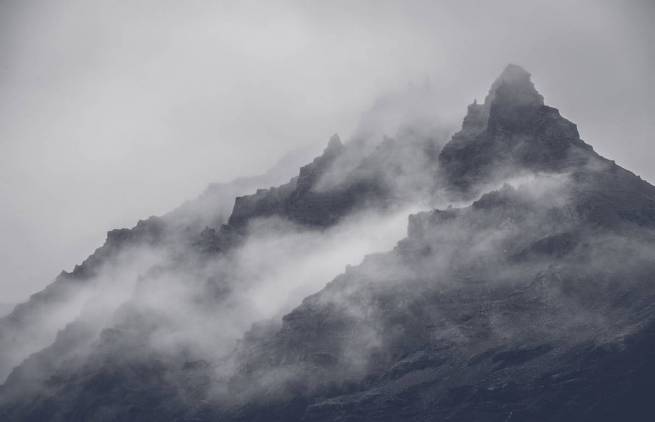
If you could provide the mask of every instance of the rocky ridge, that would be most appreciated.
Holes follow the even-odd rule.
[[[149,315],[138,309],[125,308],[121,324],[104,330],[85,363],[52,367],[44,388],[6,399],[13,386],[21,384],[20,370],[3,388],[0,414],[9,420],[93,420],[362,421],[485,420],[578,421],[650,420],[649,392],[655,375],[652,360],[654,303],[655,187],[598,154],[579,137],[576,127],[543,101],[525,70],[510,64],[493,85],[484,103],[471,105],[460,132],[438,153],[422,142],[419,148],[433,165],[421,166],[433,183],[418,192],[442,192],[458,200],[475,199],[469,206],[428,211],[410,217],[407,237],[391,252],[370,256],[309,297],[278,323],[255,325],[223,362],[197,361],[153,353],[143,342],[141,327],[149,324]],[[320,180],[349,148],[333,138],[325,152],[288,184],[237,200],[231,218],[223,228],[204,234],[208,243],[227,236],[248,236],[248,223],[259,217],[281,216],[301,225],[322,229],[360,206],[385,207],[404,195],[378,173],[380,158],[361,161],[349,170],[348,177],[322,191]],[[397,143],[390,141],[376,151],[383,157]],[[120,354],[137,348],[127,361]],[[219,243],[213,253],[226,253]],[[145,317],[143,326],[132,322]]]

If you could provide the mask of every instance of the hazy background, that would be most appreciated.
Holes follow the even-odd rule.
[[[448,121],[457,121],[475,96],[480,100],[505,63],[514,62],[527,67],[547,102],[577,123],[583,137],[602,153],[650,181],[655,181],[653,136],[655,107],[655,3],[649,0],[625,1],[430,1],[353,1],[306,2],[178,1],[0,0],[0,303],[19,301],[51,281],[60,270],[72,268],[101,244],[108,229],[133,225],[138,219],[165,212],[201,192],[207,183],[262,172],[286,151],[314,142],[325,142],[336,131],[346,140],[362,114],[379,96],[428,81],[439,99],[439,113]]]

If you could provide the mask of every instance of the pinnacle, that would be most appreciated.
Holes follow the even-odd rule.
[[[513,64],[508,64],[493,84],[485,100],[485,105],[490,105],[497,102],[514,105],[544,105],[543,96],[539,94],[531,80],[531,74],[520,66]]]

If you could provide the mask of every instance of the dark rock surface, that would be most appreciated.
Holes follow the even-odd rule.
[[[324,229],[361,206],[386,207],[403,200],[403,192],[430,196],[442,188],[455,198],[476,198],[470,205],[422,212],[409,217],[408,235],[392,251],[370,256],[306,299],[280,321],[255,324],[226,359],[210,362],[194,359],[192,354],[164,353],[151,347],[148,336],[166,325],[157,315],[126,303],[110,327],[88,343],[91,351],[84,359],[74,359],[65,345],[85,337],[83,322],[70,326],[47,348],[16,368],[0,392],[0,418],[24,421],[185,421],[585,421],[652,421],[650,393],[655,385],[655,283],[655,187],[599,155],[580,139],[575,125],[544,103],[525,70],[510,64],[493,85],[483,105],[471,104],[462,128],[440,152],[430,140],[408,147],[424,159],[416,172],[409,171],[401,158],[406,147],[390,139],[352,165],[350,146],[333,139],[320,157],[301,169],[299,176],[286,185],[238,198],[228,224],[207,229],[189,245],[219,255],[248,233],[247,227],[255,218],[277,216],[308,227]],[[162,242],[156,219],[141,226],[140,241]],[[111,245],[133,241],[132,231],[112,233]],[[205,298],[204,306],[227,306],[220,291]],[[392,184],[394,168],[410,183]],[[193,271],[194,261],[177,264],[176,271]],[[329,178],[334,168],[348,169],[345,177]],[[149,294],[147,283],[140,293]]]
[[[362,208],[383,208],[407,202],[410,196],[420,191],[427,196],[433,193],[436,182],[435,177],[438,154],[440,149],[439,140],[431,138],[403,139],[399,140],[388,138],[367,154],[360,150],[366,147],[355,143],[345,147],[336,134],[330,140],[323,154],[301,168],[298,176],[285,185],[268,189],[260,189],[253,195],[238,197],[228,224],[239,229],[255,218],[279,216],[299,224],[319,228],[331,227],[342,218]]]
[[[528,73],[517,65],[509,65],[494,83],[483,104],[473,104],[469,106],[468,113],[464,119],[462,128],[444,148],[440,156],[440,161],[445,179],[459,190],[477,192],[482,184],[492,184],[496,181],[527,172],[559,172],[579,168],[599,156],[591,153],[592,148],[579,138],[576,125],[562,117],[557,109],[544,105],[543,98],[535,89]]]
[[[0,345],[4,345],[0,354],[0,380],[4,380],[13,367],[27,356],[42,349],[55,340],[57,331],[76,318],[81,311],[82,303],[87,295],[83,290],[90,286],[102,288],[102,284],[113,281],[96,279],[97,272],[107,266],[119,266],[124,264],[122,257],[130,254],[131,250],[144,246],[157,250],[174,249],[179,251],[192,246],[215,253],[219,249],[225,249],[227,243],[233,241],[234,236],[227,235],[220,237],[216,235],[222,225],[226,223],[233,207],[235,197],[255,190],[262,185],[282,183],[292,176],[298,166],[314,153],[314,147],[290,152],[264,174],[248,178],[241,178],[228,183],[210,185],[198,198],[187,202],[162,217],[153,217],[140,221],[132,229],[119,229],[108,232],[106,242],[70,273],[64,271],[45,289],[31,296],[27,302],[12,307],[7,314],[0,316]]]

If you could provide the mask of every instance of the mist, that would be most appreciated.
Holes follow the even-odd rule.
[[[0,313],[18,303],[5,317],[0,314],[0,417],[9,420],[160,420],[280,420],[395,419],[509,420],[516,410],[519,420],[578,420],[554,416],[552,403],[566,395],[567,405],[586,413],[616,389],[632,397],[632,388],[655,371],[651,363],[639,363],[654,344],[655,188],[622,166],[653,179],[647,134],[652,134],[654,7],[646,1],[621,5],[608,1],[557,2],[508,0],[483,6],[467,1],[285,3],[141,1],[126,3],[65,0],[59,3],[9,1],[0,5],[0,51],[7,60],[0,70],[0,188],[1,270]],[[634,407],[617,395],[622,410]]]
[[[592,141],[596,149],[649,180],[655,180],[651,164],[652,111],[655,106],[653,4],[647,1],[624,3],[607,1],[537,2],[504,1],[485,4],[456,1],[281,3],[177,1],[97,2],[74,1],[3,1],[0,5],[0,90],[0,194],[4,200],[0,209],[0,267],[3,271],[1,302],[17,303],[50,282],[63,269],[70,269],[101,244],[108,229],[133,226],[139,218],[163,214],[199,194],[208,183],[259,173],[291,149],[324,143],[336,131],[346,140],[359,133],[360,115],[386,95],[427,84],[435,94],[434,114],[445,122],[457,122],[472,99],[483,97],[491,78],[508,62],[517,62],[530,69],[549,103],[557,104],[564,115],[580,125],[582,137]]]

